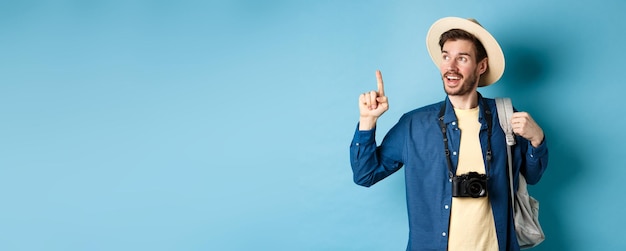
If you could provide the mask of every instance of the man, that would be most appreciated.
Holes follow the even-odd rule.
[[[355,183],[368,187],[390,175],[404,166],[410,232],[407,250],[519,250],[513,223],[510,203],[505,136],[499,124],[494,100],[482,97],[476,88],[493,84],[502,76],[504,69],[504,56],[498,42],[475,20],[449,17],[434,22],[427,35],[427,47],[434,62],[438,65],[447,97],[444,101],[413,110],[403,115],[395,126],[389,131],[380,145],[375,142],[375,129],[377,120],[389,107],[380,70],[376,72],[379,89],[360,95],[359,100],[360,120],[350,147],[350,154]],[[547,166],[548,154],[543,131],[527,112],[515,112],[511,120],[517,143],[512,149],[513,157],[513,174],[516,185],[520,174],[524,175],[529,184],[537,184]]]

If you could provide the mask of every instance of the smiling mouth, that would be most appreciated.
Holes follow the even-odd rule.
[[[447,73],[445,74],[444,75],[445,79],[449,80],[450,81],[460,80],[462,77],[461,75],[452,73]]]

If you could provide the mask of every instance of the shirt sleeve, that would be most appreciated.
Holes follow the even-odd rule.
[[[357,126],[350,148],[350,159],[353,172],[353,179],[356,184],[368,187],[376,183],[400,169],[403,165],[397,153],[400,148],[401,143],[397,142],[399,138],[403,140],[401,137],[395,137],[398,133],[393,133],[400,130],[401,126],[399,122],[385,137],[382,146],[378,146],[375,139],[376,135],[376,127],[371,130],[359,131]]]
[[[525,176],[527,183],[533,185],[539,182],[540,179],[547,167],[548,161],[548,152],[547,141],[545,138],[542,143],[537,147],[533,147],[529,141],[528,144],[528,149],[526,155],[526,171]]]

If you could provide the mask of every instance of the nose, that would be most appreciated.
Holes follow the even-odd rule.
[[[453,71],[457,70],[457,65],[455,60],[450,60],[444,63],[445,65],[446,63],[446,69],[449,71]]]

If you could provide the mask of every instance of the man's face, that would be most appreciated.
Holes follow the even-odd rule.
[[[471,41],[465,40],[449,40],[444,43],[442,50],[442,59],[440,67],[440,71],[442,75],[443,83],[445,92],[449,95],[456,96],[454,95],[463,96],[473,92],[477,89],[480,75],[486,71],[487,67],[487,59],[485,58],[480,62],[476,63],[476,50],[474,45]]]

